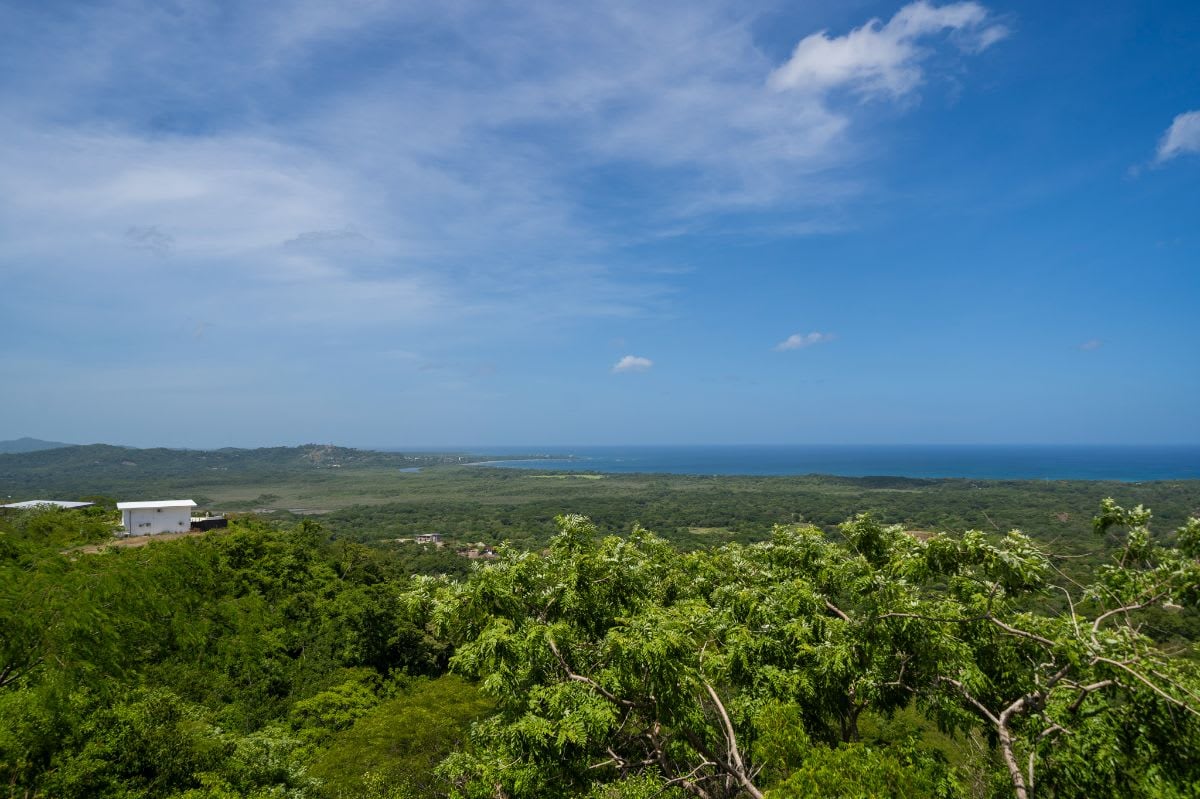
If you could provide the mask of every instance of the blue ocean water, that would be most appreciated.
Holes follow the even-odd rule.
[[[891,476],[924,478],[1108,480],[1134,482],[1157,480],[1200,479],[1200,445],[1163,446],[907,445],[879,446],[857,445],[791,445],[731,446],[609,446],[476,448],[471,451],[480,455],[528,455],[551,456],[547,459],[498,461],[482,464],[490,467],[611,473],[661,473],[721,475],[785,475],[818,474],[842,476]]]

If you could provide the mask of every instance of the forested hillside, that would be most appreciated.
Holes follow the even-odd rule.
[[[0,455],[0,488],[15,498],[37,498],[48,494],[65,496],[102,495],[135,496],[189,494],[213,492],[219,500],[223,490],[245,484],[266,485],[281,482],[311,486],[341,480],[344,472],[350,481],[365,475],[394,474],[400,469],[460,463],[482,459],[460,453],[408,453],[384,452],[314,444],[301,446],[252,449],[186,450],[162,448],[143,449],[97,444]]]
[[[362,769],[349,774],[340,759],[324,761],[327,752],[370,749],[389,777],[401,772],[417,783],[428,778],[428,767],[465,740],[466,725],[490,707],[471,684],[447,674],[448,645],[428,633],[422,613],[403,599],[410,579],[402,561],[352,543],[334,543],[313,523],[281,529],[247,520],[226,533],[95,555],[61,554],[63,547],[110,536],[112,520],[104,511],[46,511],[7,516],[0,520],[0,784],[5,795],[83,797],[367,796]],[[369,725],[379,712],[422,721],[385,731],[361,745],[347,732],[360,720]]]
[[[109,537],[115,519],[106,509],[29,511],[0,516],[0,788],[9,797],[408,799],[415,797],[792,797],[1193,796],[1200,777],[1200,676],[1192,631],[1162,635],[1160,622],[1194,613],[1200,594],[1200,520],[1152,535],[1148,513],[1108,502],[1090,526],[1100,566],[1076,581],[1064,576],[1060,560],[1020,533],[972,532],[918,537],[863,515],[830,530],[795,523],[764,531],[761,540],[685,551],[639,528],[605,536],[581,516],[562,516],[546,549],[502,548],[496,561],[448,577],[416,547],[379,549],[336,537],[314,520],[286,523],[247,518],[201,537],[83,555],[77,546]]]

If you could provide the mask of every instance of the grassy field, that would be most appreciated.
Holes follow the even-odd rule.
[[[763,539],[776,523],[810,522],[828,528],[856,514],[868,511],[888,521],[924,531],[958,531],[976,529],[1000,533],[1019,527],[1065,553],[1089,552],[1097,543],[1091,533],[1091,519],[1103,498],[1109,495],[1128,505],[1145,504],[1155,510],[1160,532],[1181,525],[1188,515],[1200,513],[1200,483],[1194,481],[1135,484],[1069,481],[880,480],[825,477],[720,477],[665,475],[605,475],[602,480],[535,474],[522,470],[439,467],[412,474],[379,476],[367,475],[340,483],[276,487],[273,507],[329,510],[323,521],[338,533],[365,540],[435,532],[454,538],[535,545],[547,539],[554,531],[554,517],[568,512],[590,516],[604,532],[623,533],[638,523],[687,547]]]

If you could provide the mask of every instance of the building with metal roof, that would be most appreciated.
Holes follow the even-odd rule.
[[[173,500],[118,502],[117,507],[122,513],[123,534],[127,536],[140,535],[153,535],[171,532],[185,532],[191,529],[191,509],[197,505],[193,500]]]

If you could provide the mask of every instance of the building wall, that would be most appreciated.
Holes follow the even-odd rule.
[[[190,530],[190,518],[191,508],[187,507],[170,508],[127,509],[122,511],[122,519],[126,536],[159,534],[169,532],[184,532]]]

